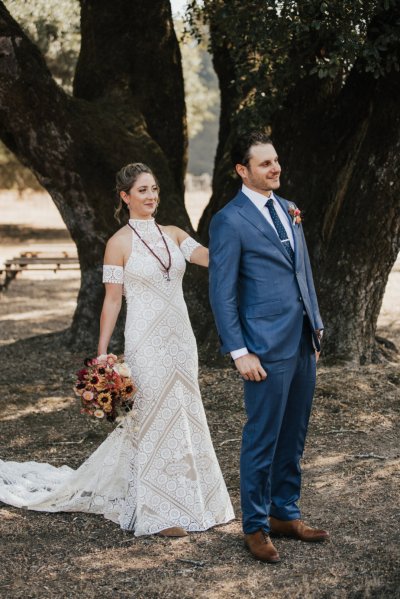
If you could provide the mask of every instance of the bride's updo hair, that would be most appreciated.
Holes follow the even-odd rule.
[[[120,169],[116,175],[116,184],[115,188],[118,204],[115,210],[114,215],[118,222],[120,222],[120,214],[124,206],[128,211],[128,207],[119,194],[123,191],[128,194],[134,184],[141,174],[147,173],[153,176],[158,187],[159,187],[158,182],[150,167],[143,163],[130,163]]]

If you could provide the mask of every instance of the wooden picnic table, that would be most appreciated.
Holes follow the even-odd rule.
[[[57,254],[48,252],[32,251],[22,252],[19,256],[9,259],[4,262],[4,268],[0,268],[0,275],[4,279],[0,284],[0,291],[5,291],[11,282],[20,272],[24,272],[28,270],[33,271],[41,271],[50,270],[54,272],[69,270],[79,270],[80,268],[78,257],[70,255],[66,250]]]

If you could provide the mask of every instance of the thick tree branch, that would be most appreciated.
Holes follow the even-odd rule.
[[[107,0],[81,0],[81,22],[82,44],[74,84],[74,95],[91,101],[96,100],[108,101],[117,112],[120,103],[133,105],[143,116],[148,133],[160,146],[167,158],[178,190],[183,191],[183,179],[186,166],[187,139],[184,92],[180,50],[174,29],[169,0],[155,0],[149,3],[142,0],[117,0],[111,3]]]
[[[129,162],[138,161],[146,162],[154,169],[161,184],[163,200],[159,212],[160,222],[170,222],[170,215],[174,213],[174,223],[190,229],[188,217],[182,206],[182,195],[178,192],[166,159],[159,145],[149,136],[140,113],[134,106],[119,104],[117,112],[106,102],[93,102],[69,97],[55,83],[37,47],[27,37],[0,2],[0,138],[37,177],[39,181],[50,193],[77,247],[82,277],[77,309],[71,331],[75,343],[96,343],[98,316],[102,301],[101,268],[105,241],[119,227],[113,216],[115,204],[113,190],[116,171]]]

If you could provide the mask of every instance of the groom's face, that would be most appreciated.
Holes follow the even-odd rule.
[[[254,145],[250,149],[250,158],[247,166],[241,165],[236,165],[236,169],[244,184],[251,189],[268,196],[272,190],[277,190],[280,186],[280,177],[281,169],[276,151],[273,145],[269,144]]]

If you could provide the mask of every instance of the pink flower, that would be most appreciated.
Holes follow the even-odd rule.
[[[300,225],[302,221],[301,211],[293,205],[291,205],[291,206],[288,210],[289,215],[291,216],[293,225],[298,224],[296,225]]]
[[[107,357],[107,365],[108,363],[111,367],[112,366],[116,363],[118,359],[116,355],[112,354],[109,354]]]
[[[92,391],[89,391],[87,390],[83,392],[82,397],[85,401],[91,401],[93,399],[94,395]]]
[[[97,358],[86,358],[84,361],[84,365],[87,367],[95,366],[98,362],[97,363]]]

